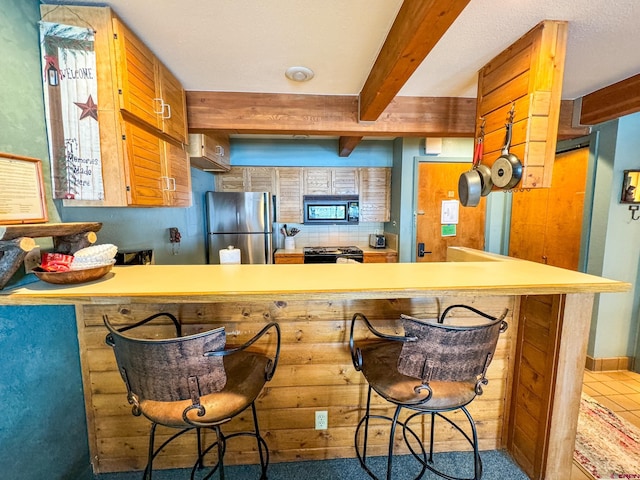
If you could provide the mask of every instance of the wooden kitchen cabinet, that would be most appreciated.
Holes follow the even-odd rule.
[[[275,167],[232,167],[229,171],[216,175],[216,190],[236,192],[249,191],[270,191],[276,195],[276,221],[283,223],[303,223],[302,201],[304,195],[321,195],[360,194],[360,222],[384,222],[390,219],[390,186],[391,168],[349,168]]]
[[[274,264],[304,264],[304,254],[301,252],[289,252],[281,250],[277,250],[274,255]]]
[[[363,263],[398,263],[398,256],[395,250],[382,249],[378,250],[369,251],[365,250],[363,253]]]
[[[359,191],[360,213],[360,222],[386,222],[390,220],[390,202],[391,168],[359,168]]]
[[[41,5],[41,15],[51,22],[86,27],[89,23],[95,31],[96,73],[98,88],[98,109],[101,158],[104,189],[104,198],[100,200],[63,200],[63,206],[119,207],[134,206],[187,206],[191,204],[189,157],[184,148],[187,137],[186,106],[184,91],[180,83],[140,40],[121,22],[109,7],[91,7],[68,5],[63,9],[53,5]]]
[[[168,185],[168,189],[164,190],[165,205],[176,207],[188,207],[192,205],[192,194],[189,158],[186,150],[168,142],[164,142],[164,154],[165,160],[164,165],[165,169],[164,174],[167,179]]]
[[[216,190],[222,192],[268,192],[275,193],[277,188],[276,185],[276,171],[275,167],[233,167],[227,172],[216,175]]]
[[[128,173],[127,182],[127,189],[129,204],[143,206],[175,206],[186,207],[191,205],[191,186],[187,153],[182,148],[171,144],[132,123],[125,122],[123,140],[126,151],[125,159]]]
[[[314,168],[306,167],[304,170],[304,195],[332,195],[357,194],[359,186],[358,181],[358,169],[345,167],[337,168]]]
[[[189,134],[189,152],[191,165],[204,171],[225,172],[230,170],[230,145],[229,136],[225,134]]]
[[[246,191],[255,192],[269,192],[274,194],[276,190],[276,178],[275,167],[245,167],[245,183]]]
[[[303,169],[296,167],[280,167],[276,169],[276,221],[283,223],[287,222],[294,223],[303,223],[302,199],[303,195]]]
[[[179,81],[131,31],[118,18],[114,16],[113,25],[120,105],[123,115],[131,121],[144,123],[182,144],[187,144],[186,95]]]
[[[226,172],[217,174],[215,179],[216,187],[216,191],[223,192],[245,192],[245,178],[244,167],[232,167]]]

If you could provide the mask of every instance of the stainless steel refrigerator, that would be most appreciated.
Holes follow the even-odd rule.
[[[209,264],[220,264],[219,251],[230,246],[240,249],[241,253],[241,264],[258,264],[273,263],[273,241],[272,229],[273,219],[273,202],[270,192],[211,192],[206,192],[207,240],[207,255]]]

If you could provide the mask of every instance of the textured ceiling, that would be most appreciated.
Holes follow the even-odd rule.
[[[400,0],[112,0],[106,2],[179,78],[187,90],[354,95],[359,93],[401,5]],[[562,98],[574,99],[610,84],[640,73],[640,0],[471,0],[466,8],[398,94],[408,96],[445,96],[472,97],[476,95],[477,72],[485,64],[542,20],[566,20],[570,23]],[[307,83],[296,83],[285,78],[284,71],[292,65],[303,65],[315,71],[315,77]],[[82,4],[104,5],[105,1],[83,0]]]

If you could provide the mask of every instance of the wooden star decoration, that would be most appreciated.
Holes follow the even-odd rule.
[[[85,103],[77,102],[73,103],[78,106],[82,111],[79,118],[81,120],[87,117],[91,117],[97,121],[98,117],[97,104],[93,100],[91,94]]]

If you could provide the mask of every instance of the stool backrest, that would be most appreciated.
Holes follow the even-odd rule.
[[[402,315],[401,320],[406,337],[414,337],[415,341],[405,341],[398,362],[398,371],[404,375],[420,379],[425,383],[432,381],[476,381],[483,376],[494,354],[499,335],[507,325],[501,318],[481,324],[468,326],[448,325],[434,321],[421,320]]]
[[[222,390],[226,384],[226,375],[222,356],[204,356],[204,352],[224,350],[226,339],[224,327],[188,336],[166,339],[142,339],[125,336],[113,327],[105,318],[105,324],[110,332],[107,341],[113,348],[119,370],[130,394],[134,394],[138,400],[173,401],[192,399]]]

